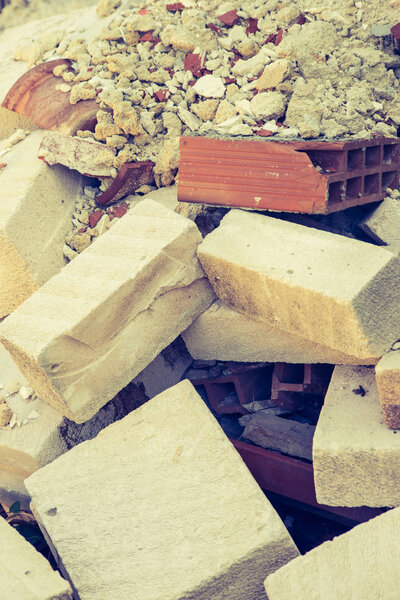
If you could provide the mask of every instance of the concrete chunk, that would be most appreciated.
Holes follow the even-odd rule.
[[[62,578],[59,573],[54,571],[46,559],[11,526],[2,518],[0,518],[0,583],[1,597],[5,600],[72,600],[72,591],[69,583]]]
[[[360,228],[375,241],[381,244],[385,244],[389,246],[394,250],[400,250],[400,200],[388,197],[369,215],[359,224]]]
[[[220,227],[207,236],[199,249],[199,257],[206,272],[220,299],[248,317],[263,321],[291,333],[359,358],[373,360],[388,350],[394,341],[400,337],[400,260],[386,249],[373,246],[367,243],[258,214],[252,214],[233,209],[222,220]]]
[[[267,323],[249,318],[245,315],[236,311],[217,300],[207,310],[196,319],[182,335],[188,349],[194,359],[248,362],[324,363],[335,364],[370,364],[377,360],[356,358],[305,339]]]
[[[397,508],[359,525],[348,532],[322,544],[306,554],[295,559],[268,577],[265,582],[265,586],[269,600],[398,600],[400,585],[400,546],[398,542],[400,534],[400,509]]]
[[[49,167],[36,157],[44,133],[36,130],[0,157],[0,162],[7,165],[0,169],[0,318],[9,314],[36,290],[40,286],[59,271],[65,264],[62,250],[66,234],[71,230],[71,219],[75,206],[75,199],[81,187],[81,176],[68,171],[62,167]]]
[[[0,338],[31,385],[42,399],[48,402],[69,418],[77,422],[83,422],[91,417],[121,389],[139,373],[204,310],[211,304],[214,295],[196,257],[196,249],[202,237],[193,222],[149,200],[139,204],[39,290],[0,325]]]
[[[376,373],[376,380],[381,406],[387,426],[392,429],[400,429],[400,350],[390,352],[383,357],[376,366],[375,375]]]
[[[204,600],[228,598],[232,600],[260,600],[263,596],[263,577],[299,554],[282,522],[252,477],[239,456],[191,384],[186,380],[156,397],[117,423],[108,427],[92,441],[84,443],[32,475],[25,483],[32,496],[35,514],[39,517],[76,589],[81,600],[105,600],[129,600],[136,597],[142,600]],[[108,542],[99,545],[98,535]],[[122,508],[129,507],[128,517]]]
[[[314,478],[318,502],[325,505],[356,507],[362,506],[379,507],[400,505],[400,436],[386,427],[381,410],[375,379],[374,369],[367,367],[351,367],[339,366],[335,368],[315,432],[313,446]]]

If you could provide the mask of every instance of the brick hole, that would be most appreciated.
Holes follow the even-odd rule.
[[[292,364],[282,363],[276,365],[276,369],[279,380],[282,383],[298,383],[302,384],[304,380],[304,364]]]
[[[395,171],[391,171],[389,172],[383,172],[382,175],[382,184],[381,189],[383,192],[387,188],[396,189],[397,187],[397,172]]]
[[[383,164],[391,164],[397,157],[397,151],[398,149],[397,144],[391,144],[389,145],[384,145],[383,148]]]
[[[380,162],[380,146],[374,146],[370,147],[366,147],[366,161],[365,163],[367,167],[378,166],[379,166]]]
[[[348,199],[353,198],[357,198],[361,197],[362,189],[362,179],[361,177],[358,177],[347,180],[346,185],[346,198]]]
[[[350,170],[358,169],[362,168],[363,156],[363,154],[362,149],[356,149],[354,150],[350,150],[348,151],[347,160],[347,169]]]
[[[327,172],[337,172],[343,170],[344,166],[343,153],[336,151],[322,150],[308,150],[304,151],[308,156],[312,162],[315,167],[318,167]]]
[[[379,174],[371,174],[373,175],[368,175],[365,177],[364,184],[364,194],[366,195],[370,195],[379,193],[380,189],[379,188]]]
[[[340,182],[334,182],[329,185],[328,194],[328,205],[330,205],[338,203],[342,201],[344,197],[344,186],[343,182],[339,181]]]

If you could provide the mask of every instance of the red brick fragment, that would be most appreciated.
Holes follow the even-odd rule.
[[[237,14],[236,10],[231,10],[217,17],[222,23],[229,27],[231,27],[238,22],[239,18]]]
[[[165,67],[165,69],[169,74],[171,78],[173,78],[175,73],[173,69],[169,67]]]
[[[155,92],[155,96],[158,102],[163,102],[167,100],[169,95],[169,90],[165,88],[166,89],[157,90],[159,91]]]
[[[275,38],[275,34],[270,34],[267,38],[264,43],[265,44],[272,42]]]
[[[153,42],[154,40],[153,35],[151,32],[147,32],[139,38],[139,42],[146,42],[148,41]]]
[[[248,27],[246,29],[246,33],[247,37],[249,34],[255,34],[258,30],[258,19],[256,18],[251,18],[247,19],[248,23]]]
[[[206,27],[207,27],[219,35],[221,35],[222,31],[222,29],[216,25],[212,23],[208,23]]]
[[[0,169],[1,169],[7,166],[7,164],[5,163],[1,163],[0,165]]]
[[[305,14],[300,14],[297,20],[297,24],[302,25],[306,23],[307,21],[304,15]]]
[[[191,71],[196,77],[200,77],[202,73],[201,72],[201,58],[200,54],[188,53],[185,58],[184,65],[185,72],[186,71]]]
[[[259,129],[255,131],[256,135],[263,137],[268,137],[273,135],[273,133],[271,130]]]
[[[186,8],[182,3],[178,2],[178,3],[167,4],[166,7],[167,10],[171,12],[180,11],[185,9]]]
[[[275,46],[279,45],[282,40],[283,36],[283,29],[280,29],[277,34],[275,38]]]
[[[145,15],[149,12],[144,8],[143,8],[139,10],[137,14],[141,15]]]
[[[88,226],[85,226],[83,227],[78,230],[78,234],[81,234],[86,232],[88,228]]]
[[[128,205],[124,204],[120,204],[122,205],[115,205],[109,212],[109,216],[111,221],[114,218],[122,218],[126,213],[128,209]]]
[[[94,228],[98,223],[102,217],[105,213],[104,211],[100,210],[96,210],[90,215],[89,216],[89,224],[90,228]]]
[[[224,81],[225,83],[225,85],[230,85],[228,84],[236,83],[236,79],[231,77],[226,77]]]
[[[158,38],[153,39],[151,46],[151,49],[153,49],[157,44],[161,42],[161,41],[160,37],[156,37]]]

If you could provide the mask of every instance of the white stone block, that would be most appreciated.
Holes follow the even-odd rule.
[[[212,303],[214,295],[195,255],[202,237],[193,222],[149,200],[141,203],[129,212],[114,226],[64,268],[60,274],[50,280],[0,325],[0,337],[32,387],[43,400],[51,404],[67,417],[77,422],[83,422],[89,419],[121,389],[135,377],[203,311]]]
[[[266,578],[265,586],[269,600],[398,600],[400,585],[400,546],[398,542],[400,534],[400,509],[397,508],[359,525],[346,533],[324,543],[302,556],[295,559],[271,575]]]
[[[288,332],[359,358],[373,361],[389,349],[394,341],[400,338],[400,261],[389,250],[356,240],[262,215],[233,209],[223,219],[220,226],[207,236],[199,249],[199,257],[211,283],[222,301],[251,318],[264,321]]]
[[[204,600],[228,598],[232,600],[261,600],[265,576],[299,554],[282,522],[192,385],[186,380],[156,397],[120,421],[108,427],[92,441],[81,444],[31,476],[26,483],[33,500],[33,506],[74,585],[81,600],[127,599]],[[99,544],[100,538],[108,542]]]
[[[196,319],[182,335],[188,349],[194,359],[247,362],[323,363],[336,364],[371,364],[371,360],[357,358],[305,339],[267,323],[249,318],[245,315],[236,311],[216,300],[207,310]]]
[[[364,506],[375,507],[396,506],[400,505],[400,435],[386,427],[378,395],[373,368],[339,366],[335,368],[315,432],[313,446],[313,459],[316,494],[319,503],[334,506],[355,507]]]
[[[44,131],[34,131],[23,140],[15,145],[5,154],[1,155],[0,162],[7,164],[0,171],[0,318],[9,314],[46,281],[61,270],[65,263],[62,250],[66,235],[71,229],[71,219],[75,206],[75,199],[81,188],[81,176],[62,167],[50,167],[36,157]]]
[[[72,591],[70,585],[55,571],[44,557],[11,526],[2,518],[0,518],[0,587],[1,597],[5,600],[72,600]]]

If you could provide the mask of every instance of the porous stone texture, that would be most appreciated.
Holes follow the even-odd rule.
[[[369,215],[359,224],[360,228],[376,242],[380,244],[388,245],[392,251],[400,252],[400,199],[388,197]]]
[[[191,384],[186,380],[151,400],[119,422],[107,428],[92,441],[84,443],[32,475],[26,483],[33,500],[33,506],[74,585],[81,600],[102,600],[107,589],[107,598],[124,599],[203,600],[228,598],[232,600],[259,600],[263,595],[263,578],[299,554],[283,524],[225,435]],[[97,544],[99,532],[108,544]],[[110,568],[117,555],[119,568]],[[129,507],[129,519],[124,512],[123,507]],[[100,510],[102,515],[101,524],[97,518]],[[112,470],[106,469],[104,465],[112,465]]]
[[[81,188],[81,176],[62,167],[50,167],[37,158],[38,148],[44,135],[43,131],[34,131],[24,139],[9,149],[0,159],[6,166],[0,170],[0,318],[9,314],[46,281],[62,269],[65,263],[62,250],[65,237],[71,226],[71,218],[75,204],[75,199]]]
[[[36,130],[37,126],[34,124],[25,116],[9,110],[1,106],[0,107],[0,140],[4,140],[8,138],[18,130],[21,129],[26,132]]]
[[[375,379],[374,369],[369,367],[355,367],[337,366],[334,371],[314,435],[313,452],[314,478],[318,503],[334,506],[356,507],[361,506],[379,507],[400,505],[400,489],[398,484],[400,476],[400,437],[386,427],[381,410]]]
[[[223,219],[220,226],[205,238],[199,249],[198,255],[211,283],[220,299],[248,317],[263,321],[288,332],[359,358],[374,361],[390,348],[393,342],[400,337],[400,261],[390,251],[367,243],[262,215],[232,209]]]
[[[371,364],[371,360],[354,357],[310,341],[278,328],[270,324],[252,319],[243,314],[238,312],[216,300],[209,308],[194,321],[182,335],[188,349],[194,359],[247,362],[323,363],[338,364]]]
[[[85,422],[139,373],[201,313],[211,304],[214,294],[196,257],[196,251],[202,236],[193,222],[163,207],[158,203],[147,200],[130,211],[92,245],[79,255],[0,325],[1,340],[39,396],[75,422]]]
[[[375,369],[377,387],[383,413],[387,426],[392,429],[400,429],[400,350],[391,351],[378,362]]]
[[[179,382],[192,360],[181,339],[177,338],[158,355],[131,383],[104,406],[93,417],[83,424],[77,424],[64,417],[52,407],[35,396],[31,397],[26,401],[22,396],[25,379],[5,349],[0,344],[0,382],[4,389],[8,389],[11,384],[19,384],[14,387],[20,392],[7,396],[7,403],[17,418],[14,427],[0,428],[0,502],[6,506],[11,506],[15,501],[19,501],[22,508],[29,508],[30,498],[23,481],[36,470],[83,441],[94,438],[100,431],[110,424],[122,418],[129,412],[169,387]]]
[[[0,587],[3,598],[9,600],[73,600],[72,591],[69,583],[62,578],[58,572],[54,571],[46,559],[10,525],[1,517],[0,522]]]
[[[295,559],[266,578],[265,585],[269,600],[341,600],[345,598],[353,600],[375,600],[379,598],[387,600],[396,600],[400,583],[400,572],[398,568],[400,557],[398,538],[400,534],[400,509],[396,508],[355,527],[350,531],[320,545],[304,555]]]

